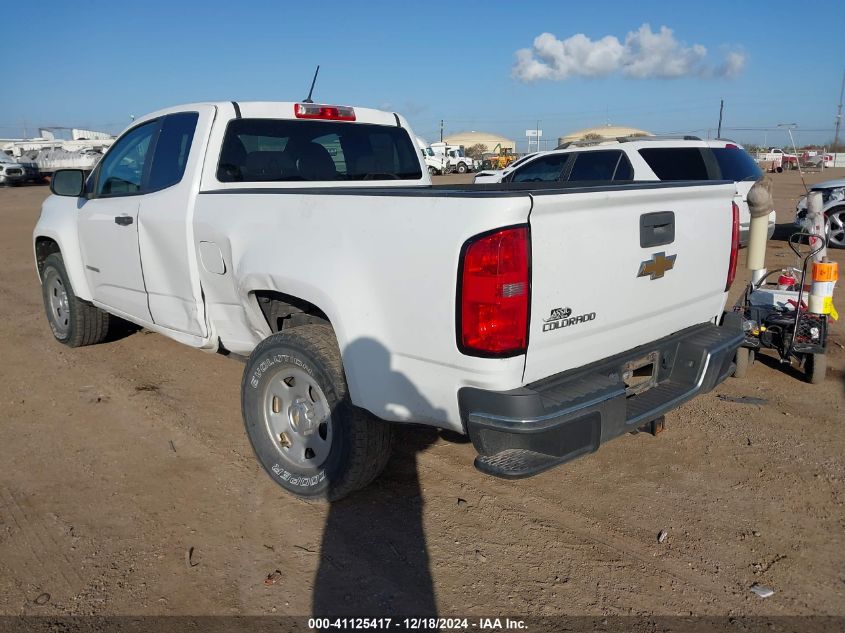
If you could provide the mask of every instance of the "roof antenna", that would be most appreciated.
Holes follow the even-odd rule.
[[[318,64],[312,81],[312,82],[307,98],[302,103],[313,103],[312,96],[313,91],[319,71],[320,67]]]

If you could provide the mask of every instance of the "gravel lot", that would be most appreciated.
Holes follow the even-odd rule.
[[[238,397],[242,365],[141,331],[99,346],[70,350],[55,342],[47,329],[29,239],[47,187],[0,188],[0,383],[2,467],[0,471],[0,615],[132,614],[308,614],[338,611],[370,616],[438,613],[442,615],[825,614],[845,616],[845,372],[845,320],[833,325],[827,382],[816,387],[804,383],[772,358],[756,363],[745,380],[734,379],[667,416],[667,430],[658,437],[628,435],[602,447],[596,454],[528,480],[508,482],[484,476],[472,468],[474,449],[460,438],[413,427],[402,430],[399,449],[384,475],[366,491],[334,505],[307,503],[285,495],[257,466],[242,427]],[[768,254],[772,268],[794,261],[784,241],[801,186],[798,173],[774,174],[779,227]],[[720,401],[718,395],[760,397],[762,405]],[[755,581],[772,588],[775,595],[763,600],[749,590]],[[807,175],[810,182],[845,175],[845,169]],[[836,304],[845,314],[845,281],[838,282]],[[749,275],[742,270],[732,294],[736,296]],[[845,271],[845,251],[832,253]],[[443,182],[472,180],[468,177],[444,177]],[[276,583],[264,583],[277,570]]]

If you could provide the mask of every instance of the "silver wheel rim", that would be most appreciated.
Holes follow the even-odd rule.
[[[282,367],[267,382],[263,395],[265,428],[281,458],[290,465],[300,469],[320,467],[325,461],[331,449],[332,433],[331,411],[325,395],[315,380],[304,370],[294,367]]]
[[[50,321],[56,335],[61,338],[65,337],[68,334],[70,326],[70,317],[68,293],[58,273],[55,269],[51,268],[46,271],[44,283],[48,293],[48,302]]]
[[[829,242],[839,247],[845,247],[845,210],[838,210],[828,215],[829,225]]]

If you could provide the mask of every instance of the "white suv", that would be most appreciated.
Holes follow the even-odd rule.
[[[746,196],[756,180],[762,176],[762,170],[741,145],[727,140],[703,140],[693,136],[675,137],[648,136],[644,137],[626,137],[596,141],[567,143],[552,151],[539,153],[508,170],[480,172],[475,180],[476,184],[501,182],[528,183],[540,182],[661,181],[733,180],[736,184],[737,195],[735,200],[740,208],[740,241],[743,246],[747,243],[750,216]],[[769,216],[769,238],[775,232],[775,210]]]

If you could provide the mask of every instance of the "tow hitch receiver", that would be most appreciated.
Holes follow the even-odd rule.
[[[638,428],[639,432],[649,433],[655,436],[661,433],[665,430],[665,416],[661,416],[656,419],[644,424]]]
[[[653,351],[645,356],[625,363],[623,367],[623,381],[625,385],[626,396],[628,397],[640,394],[648,390],[657,385],[657,369],[659,362],[659,355],[657,351]]]

